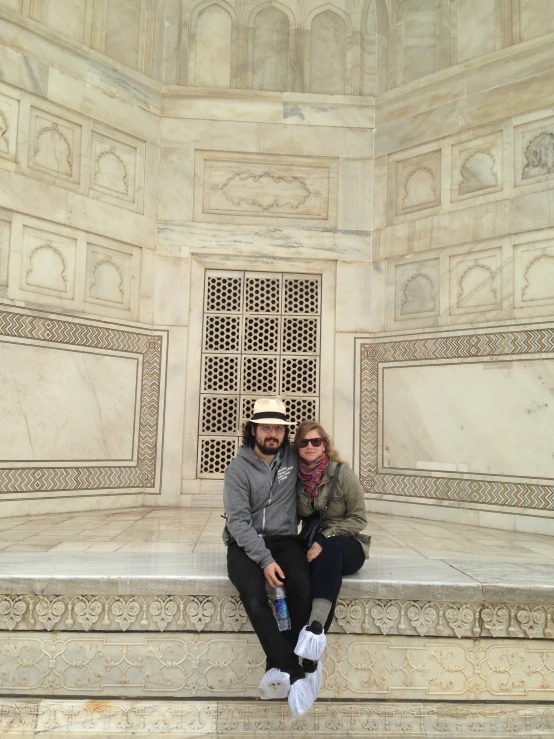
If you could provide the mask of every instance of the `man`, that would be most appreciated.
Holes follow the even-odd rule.
[[[284,403],[278,398],[262,398],[255,402],[253,415],[243,428],[243,444],[235,458],[226,469],[224,487],[224,506],[227,523],[223,538],[228,547],[227,560],[229,578],[238,591],[243,605],[267,658],[266,672],[260,684],[261,699],[288,697],[290,710],[299,717],[308,711],[317,695],[321,673],[317,664],[305,661],[300,665],[294,651],[301,628],[307,623],[311,606],[311,577],[305,553],[296,540],[297,526],[296,498],[297,458],[288,438],[290,424],[286,419]],[[266,583],[271,587],[285,586],[292,629],[280,632],[267,596]]]

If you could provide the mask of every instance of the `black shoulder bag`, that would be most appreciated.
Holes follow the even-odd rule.
[[[297,537],[298,541],[303,548],[308,552],[318,534],[322,531],[324,519],[334,494],[340,469],[342,465],[338,462],[332,480],[328,500],[326,506],[322,509],[314,512],[309,516],[302,520],[302,527],[300,532]]]

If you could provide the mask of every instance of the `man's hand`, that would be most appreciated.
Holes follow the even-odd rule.
[[[322,551],[322,546],[315,541],[310,548],[307,553],[307,559],[308,563],[309,563],[316,559]]]
[[[269,585],[274,588],[282,585],[285,578],[284,573],[276,562],[272,562],[263,569],[264,576]]]

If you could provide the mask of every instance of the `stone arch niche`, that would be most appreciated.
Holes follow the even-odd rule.
[[[104,53],[113,59],[137,70],[139,66],[139,50],[141,15],[141,0],[108,0],[106,8],[106,15],[104,49]]]
[[[498,0],[481,0],[477,3],[473,0],[457,0],[456,41],[456,59],[458,63],[473,59],[495,51],[497,47],[497,39],[501,34],[501,29],[497,28],[500,12],[497,13]]]
[[[536,38],[554,32],[554,17],[552,0],[519,0],[519,14],[520,40],[525,41]]]
[[[404,0],[398,9],[396,30],[401,35],[397,42],[397,59],[396,76],[398,84],[407,83],[436,72],[440,67],[440,14],[441,0]]]
[[[250,34],[251,77],[250,84],[251,89],[264,90],[284,91],[293,89],[291,57],[291,24],[294,28],[294,19],[284,7],[277,3],[269,2],[264,4],[251,15],[249,26]]]
[[[35,4],[31,6],[31,17],[49,27],[68,37],[73,39],[78,42],[83,43],[85,39],[87,5],[84,0],[45,0],[39,5]]]
[[[183,0],[165,0],[157,5],[155,27],[154,69],[155,78],[167,85],[177,85],[186,84],[186,59],[183,53]]]
[[[234,9],[223,0],[209,1],[198,4],[193,10],[191,18],[191,57],[189,63],[189,76],[192,84],[199,87],[226,88],[236,87],[236,38],[237,18]]]
[[[360,94],[370,96],[382,93],[388,89],[389,43],[389,21],[387,8],[385,0],[364,0],[361,17],[360,52]]]
[[[315,10],[308,20],[309,42],[309,80],[308,91],[312,93],[331,94],[351,94],[351,82],[348,61],[349,54],[348,43],[348,31],[347,22],[348,16],[341,14],[335,8],[331,9]]]

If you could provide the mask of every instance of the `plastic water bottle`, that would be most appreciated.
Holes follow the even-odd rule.
[[[279,631],[286,631],[291,629],[291,624],[287,602],[286,597],[286,592],[284,587],[280,586],[275,589],[275,605],[276,617]]]

